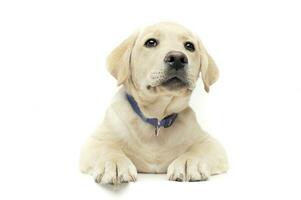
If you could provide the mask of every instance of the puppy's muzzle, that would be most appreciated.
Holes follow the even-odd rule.
[[[188,60],[187,56],[183,53],[178,51],[171,51],[165,56],[164,61],[170,69],[180,70],[184,68],[184,67],[188,65]]]

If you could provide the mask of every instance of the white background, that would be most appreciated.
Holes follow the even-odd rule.
[[[301,133],[301,69],[301,32],[300,28],[301,8],[297,1],[241,1],[217,1],[213,0],[203,1],[190,0],[180,1],[137,1],[65,1],[27,1],[1,0],[0,5],[0,199],[108,199],[113,198],[136,199],[269,199],[300,199],[301,157],[300,137]],[[78,169],[78,162],[80,146],[100,122],[111,98],[117,90],[116,82],[105,69],[105,59],[110,51],[139,26],[161,21],[173,21],[183,24],[198,34],[219,66],[221,74],[220,80],[212,87],[209,95],[205,94],[200,83],[193,96],[191,103],[198,115],[200,123],[225,146],[229,156],[231,168],[227,174],[214,177],[209,182],[181,183],[168,181],[165,175],[139,175],[137,182],[115,189],[108,187],[101,187],[94,183],[91,177],[81,174]]]

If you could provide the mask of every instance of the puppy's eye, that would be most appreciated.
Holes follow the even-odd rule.
[[[194,44],[191,42],[185,42],[184,45],[185,49],[187,49],[189,51],[194,52],[195,50]]]
[[[156,47],[158,44],[158,40],[154,39],[155,38],[151,38],[147,40],[144,45],[145,47],[150,48]]]

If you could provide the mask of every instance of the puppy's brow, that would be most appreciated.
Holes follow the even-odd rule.
[[[159,30],[154,30],[156,31],[152,31],[146,34],[145,37],[148,38],[152,37],[157,38],[158,38],[162,35],[161,34]]]
[[[185,41],[189,41],[193,42],[194,41],[192,37],[191,37],[187,34],[181,34],[178,38],[180,39],[178,40]]]

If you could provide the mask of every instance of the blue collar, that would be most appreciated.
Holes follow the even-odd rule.
[[[174,122],[177,117],[177,114],[175,113],[167,116],[160,121],[156,118],[148,118],[144,116],[139,107],[137,103],[133,97],[128,94],[126,94],[127,99],[130,104],[132,108],[139,117],[145,122],[155,127],[155,134],[158,135],[159,129],[162,127],[167,128],[171,126]]]

